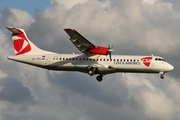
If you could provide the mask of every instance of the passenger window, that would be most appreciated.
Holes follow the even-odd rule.
[[[71,58],[68,59],[71,60]]]

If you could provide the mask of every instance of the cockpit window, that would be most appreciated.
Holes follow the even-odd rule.
[[[156,61],[166,61],[162,58],[155,58]]]

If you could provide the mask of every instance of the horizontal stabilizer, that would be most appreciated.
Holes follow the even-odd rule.
[[[13,27],[6,26],[6,28],[14,34],[23,33],[23,32]]]

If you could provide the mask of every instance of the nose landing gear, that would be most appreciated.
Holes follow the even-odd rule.
[[[159,76],[161,77],[159,78],[164,79],[164,76],[162,75]]]
[[[164,79],[164,74],[166,73],[163,72],[158,73],[160,74],[160,78],[163,79]]]

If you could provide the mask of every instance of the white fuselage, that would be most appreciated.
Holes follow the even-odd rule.
[[[103,55],[96,55],[88,56],[80,54],[41,54],[37,55],[27,55],[9,56],[8,59],[28,64],[43,68],[50,70],[65,71],[77,71],[81,72],[88,73],[88,68],[92,67],[97,68],[98,72],[97,74],[101,74],[103,75],[118,72],[122,72],[143,73],[153,73],[168,72],[174,69],[174,67],[168,63],[162,58],[158,56],[140,56],[120,55],[112,55],[112,60],[109,59],[109,56]]]

